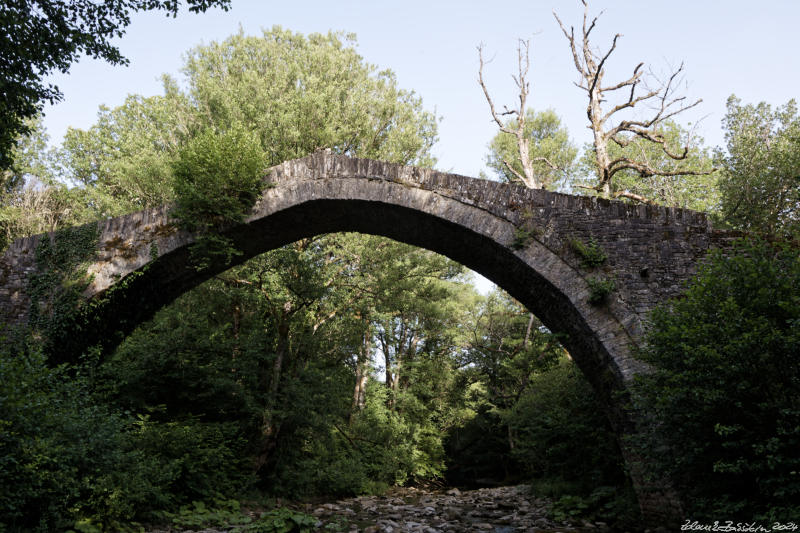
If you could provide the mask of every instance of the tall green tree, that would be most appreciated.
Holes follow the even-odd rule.
[[[114,0],[99,2],[88,0],[7,0],[0,5],[0,32],[3,36],[0,46],[0,118],[0,171],[11,168],[17,136],[31,132],[26,120],[41,112],[44,102],[54,103],[63,97],[57,87],[43,80],[55,71],[66,73],[81,54],[103,59],[114,65],[127,64],[126,60],[111,42],[113,38],[120,37],[130,22],[130,14],[134,12],[156,10],[176,17],[181,1],[177,0]],[[202,12],[215,5],[228,10],[231,0],[188,0],[189,11]]]
[[[337,33],[301,35],[276,26],[257,37],[240,33],[220,42],[198,47],[190,51],[183,69],[187,84],[187,93],[203,122],[221,130],[235,124],[241,124],[258,133],[269,165],[304,156],[316,150],[327,148],[342,154],[427,166],[433,163],[429,150],[436,138],[436,120],[433,114],[423,110],[421,100],[412,92],[400,89],[393,73],[366,63],[354,49],[355,37]]]
[[[556,113],[550,109],[540,112],[528,109],[525,114],[523,137],[528,140],[528,156],[535,171],[544,188],[553,188],[558,184],[568,181],[574,168],[573,164],[578,152],[577,148],[571,141],[567,130]],[[525,173],[518,142],[516,135],[500,130],[490,142],[486,163],[502,180],[509,182],[520,182],[520,176]],[[518,121],[512,119],[505,124],[508,130],[516,131],[519,127]]]
[[[800,116],[795,100],[773,109],[768,103],[744,104],[739,99],[732,95],[727,101],[727,112],[722,123],[725,131],[726,151],[718,150],[716,156],[723,170],[720,179],[722,218],[734,227],[770,233],[796,233],[800,228]]]
[[[236,129],[250,132],[258,139],[266,167],[326,148],[338,153],[427,166],[434,162],[430,150],[436,139],[436,116],[424,110],[420,97],[398,87],[394,74],[366,63],[354,50],[354,38],[335,33],[303,35],[276,27],[256,37],[240,33],[220,42],[212,42],[189,51],[184,68],[186,92],[172,77],[164,76],[165,95],[150,97],[130,96],[122,106],[111,110],[101,107],[96,124],[87,130],[69,130],[62,151],[63,178],[85,185],[98,216],[115,215],[172,201],[174,197],[173,165],[182,149],[198,133],[208,129],[221,133]]]
[[[172,177],[172,165],[178,157],[178,150],[200,130],[199,126],[191,127],[194,115],[185,96],[172,86],[166,83],[164,96],[143,97],[138,95],[129,95],[123,104],[113,109],[101,106],[98,112],[96,123],[86,130],[68,128],[59,155],[62,166],[60,177],[62,181],[69,182],[84,188],[90,196],[97,217],[114,216],[149,207],[155,207],[174,200],[174,183]]]

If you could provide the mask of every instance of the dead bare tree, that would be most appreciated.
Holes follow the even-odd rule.
[[[478,80],[489,106],[492,117],[502,132],[516,137],[522,169],[522,173],[516,170],[510,161],[504,159],[503,163],[511,173],[527,187],[534,189],[546,189],[550,186],[552,179],[546,174],[537,173],[535,169],[535,163],[542,163],[554,170],[565,171],[565,169],[552,162],[546,157],[530,157],[530,140],[525,134],[526,119],[525,115],[527,99],[530,87],[527,77],[530,66],[529,56],[530,40],[519,39],[518,48],[518,75],[512,76],[519,90],[519,108],[509,109],[505,105],[502,112],[498,113],[483,78],[483,71],[485,64],[483,53],[483,45],[478,46],[479,58],[480,63],[478,75]],[[516,117],[505,123],[501,117]],[[515,121],[516,127],[512,127]]]
[[[587,188],[592,189],[605,198],[625,197],[635,201],[653,203],[651,199],[626,191],[612,192],[612,178],[623,169],[638,172],[641,177],[663,176],[707,175],[715,170],[697,170],[680,165],[689,155],[690,137],[679,151],[671,151],[659,126],[673,117],[698,105],[701,99],[688,103],[685,96],[676,96],[675,92],[683,69],[683,64],[663,81],[658,81],[655,75],[645,76],[644,61],[638,64],[629,78],[616,83],[605,85],[603,79],[607,60],[614,51],[621,34],[616,34],[608,50],[602,56],[590,46],[590,35],[601,13],[589,21],[589,9],[587,0],[582,0],[584,10],[581,43],[576,42],[574,26],[568,31],[555,12],[553,13],[562,31],[569,42],[575,66],[580,75],[580,81],[575,84],[587,92],[589,101],[587,114],[593,134],[596,160],[599,175],[597,184]],[[639,140],[659,145],[667,157],[677,163],[672,168],[660,168],[653,165],[645,158],[623,156],[611,158],[609,147],[610,142],[624,148]],[[618,113],[631,110],[640,103],[640,108],[649,103],[652,113],[647,119],[619,119],[614,125],[612,119],[619,117]],[[603,105],[611,93],[624,90],[628,96],[609,109],[604,109]],[[648,79],[656,80],[654,84],[649,83]]]

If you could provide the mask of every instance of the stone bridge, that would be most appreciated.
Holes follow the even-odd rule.
[[[319,152],[305,158],[286,162],[266,171],[264,193],[245,223],[226,232],[242,252],[238,262],[305,237],[334,232],[351,231],[380,235],[438,252],[484,275],[515,297],[553,331],[563,334],[563,343],[606,404],[618,430],[630,425],[616,405],[615,394],[643,367],[633,356],[649,311],[660,302],[677,295],[711,247],[729,247],[736,234],[713,230],[705,214],[681,209],[640,205],[548,192],[416,168]],[[99,222],[91,248],[83,264],[92,278],[81,294],[86,301],[82,320],[52,329],[48,346],[53,360],[73,360],[88,347],[98,345],[108,352],[143,321],[184,292],[230,266],[218,265],[200,273],[190,264],[188,248],[194,236],[176,228],[165,206]],[[50,233],[17,240],[0,259],[0,328],[25,327],[31,318],[31,279],[42,273],[36,257],[44,244],[54,245],[58,237]],[[589,301],[599,297],[597,282],[613,282],[613,290],[600,302]],[[596,245],[594,262],[582,249]],[[663,502],[652,498],[654,507],[663,507]]]

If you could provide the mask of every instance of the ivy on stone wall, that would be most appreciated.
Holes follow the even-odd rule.
[[[37,271],[29,276],[28,288],[31,304],[29,323],[34,339],[48,345],[56,339],[64,337],[75,324],[75,319],[81,307],[81,295],[91,282],[91,277],[87,274],[86,267],[94,258],[98,248],[99,230],[97,223],[67,228],[54,232],[51,236],[43,236],[36,249],[36,257]]]

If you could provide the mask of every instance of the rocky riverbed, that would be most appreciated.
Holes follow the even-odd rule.
[[[381,496],[366,496],[340,500],[332,503],[304,504],[291,504],[292,509],[313,516],[316,521],[314,531],[348,533],[438,533],[461,532],[504,533],[530,532],[553,533],[593,532],[600,533],[611,530],[603,522],[575,524],[558,523],[548,518],[549,501],[534,496],[527,485],[514,486],[471,490],[452,489],[435,491],[413,488],[395,488]],[[150,530],[150,533],[232,533],[245,530],[241,525],[227,528],[210,528],[197,530],[163,529]],[[245,512],[254,519],[260,514],[256,508]]]
[[[434,492],[412,488],[398,488],[382,496],[367,496],[343,500],[312,507],[309,512],[319,520],[318,526],[323,529],[365,533],[417,532],[421,533],[464,532],[510,533],[515,532],[565,532],[609,531],[604,523],[584,524],[579,526],[556,523],[547,518],[548,502],[532,495],[527,485],[462,491],[453,489],[442,492]]]

